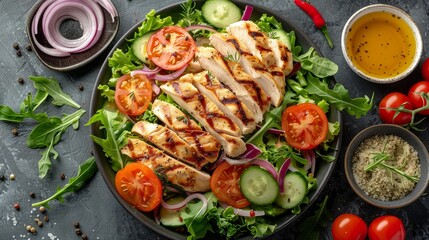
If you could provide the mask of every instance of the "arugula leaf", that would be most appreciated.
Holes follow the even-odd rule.
[[[307,94],[315,95],[325,100],[331,104],[335,106],[336,109],[340,111],[345,110],[349,114],[358,118],[363,116],[372,108],[373,100],[373,95],[371,99],[367,96],[358,98],[351,99],[349,95],[348,90],[346,90],[344,86],[338,83],[334,86],[333,90],[329,89],[328,84],[316,78],[311,74],[307,74],[308,86],[304,89],[309,93]]]
[[[106,133],[106,137],[105,139],[92,135],[90,136],[93,141],[102,147],[107,157],[110,157],[112,164],[112,168],[114,171],[118,171],[124,167],[128,159],[121,154],[120,150],[127,142],[127,137],[128,131],[124,129],[127,126],[123,123],[126,121],[124,117],[117,112],[113,112],[105,109],[99,109],[97,113],[93,115],[86,125],[87,126],[99,121]]]
[[[69,126],[74,125],[75,129],[80,117],[87,111],[80,109],[69,115],[65,115],[62,119],[56,118],[58,117],[53,117],[48,120],[37,125],[30,133],[27,139],[26,143],[29,148],[36,148],[49,147],[53,140],[53,145],[57,144],[61,140],[61,136],[66,130]]]
[[[70,178],[69,182],[63,187],[58,187],[56,193],[50,197],[42,201],[32,204],[32,207],[42,206],[49,207],[48,203],[56,198],[60,202],[64,202],[63,195],[66,193],[75,192],[84,186],[85,183],[92,177],[93,177],[97,170],[97,166],[94,157],[90,157],[81,165],[79,167],[77,175],[74,177]]]
[[[39,176],[40,179],[44,178],[47,174],[48,170],[50,169],[51,163],[50,155],[52,154],[54,159],[57,159],[58,155],[58,153],[53,147],[54,138],[53,138],[48,148],[47,148],[41,153],[42,157],[38,162]]]
[[[311,47],[307,52],[299,56],[294,54],[294,60],[300,62],[301,64],[302,69],[306,70],[312,73],[316,76],[320,78],[324,78],[335,75],[338,71],[338,65],[326,58],[319,56],[313,47]]]
[[[320,232],[319,232],[321,227],[325,227],[326,223],[325,223],[327,219],[331,219],[332,218],[331,214],[326,207],[328,199],[328,195],[327,197],[326,195],[322,203],[318,204],[319,208],[315,211],[313,215],[305,219],[298,227],[298,228],[300,232],[297,238],[299,240],[318,240],[319,238]]]
[[[27,118],[31,118],[39,122],[47,121],[48,115],[45,113],[34,113],[37,107],[47,98],[48,94],[45,92],[39,90],[33,99],[30,92],[26,99],[21,103],[20,108],[20,112],[18,113],[14,111],[8,106],[4,105],[0,105],[0,121],[17,122],[22,122]]]
[[[48,93],[53,99],[52,103],[57,106],[61,106],[66,105],[76,108],[80,108],[80,105],[75,102],[69,95],[63,92],[57,80],[54,79],[41,76],[31,76],[28,78],[34,82],[34,87],[39,90]]]

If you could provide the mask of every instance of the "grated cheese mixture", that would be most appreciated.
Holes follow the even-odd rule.
[[[374,153],[379,153],[383,151],[390,155],[390,159],[385,160],[384,163],[397,168],[402,171],[411,176],[415,176],[420,178],[420,165],[417,151],[407,142],[398,136],[392,135],[377,135],[363,141],[359,146],[353,157],[353,174],[356,182],[361,189],[368,195],[373,198],[384,201],[396,200],[402,198],[414,189],[416,183],[395,172],[380,165],[375,167],[369,171],[364,171],[364,167],[373,162]]]

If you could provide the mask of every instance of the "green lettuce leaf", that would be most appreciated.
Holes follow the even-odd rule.
[[[146,16],[145,19],[140,27],[138,27],[138,31],[134,34],[134,39],[128,40],[131,42],[135,39],[142,36],[147,33],[151,31],[157,30],[163,27],[168,26],[174,25],[174,23],[172,20],[171,16],[168,16],[162,19],[160,15],[156,15],[155,16],[156,12],[153,8]]]

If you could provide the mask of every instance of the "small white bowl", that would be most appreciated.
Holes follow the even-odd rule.
[[[417,26],[411,17],[406,13],[402,10],[396,7],[390,5],[382,4],[374,4],[362,8],[352,15],[346,23],[344,27],[342,32],[341,41],[342,51],[346,61],[353,71],[363,78],[372,82],[384,84],[396,82],[403,79],[411,73],[415,69],[419,62],[422,54],[423,48],[422,38],[419,30]],[[366,15],[375,12],[385,12],[393,14],[403,19],[405,22],[411,29],[414,35],[416,48],[414,56],[411,63],[406,70],[394,76],[385,78],[381,78],[369,75],[365,73],[356,66],[352,61],[347,51],[346,43],[348,38],[347,37],[348,33],[355,22],[362,17]]]

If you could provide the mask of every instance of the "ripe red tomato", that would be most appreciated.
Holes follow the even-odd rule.
[[[312,103],[303,103],[286,108],[282,115],[282,128],[285,132],[285,137],[288,144],[297,149],[305,150],[307,149],[311,149],[317,146],[325,140],[328,130],[328,121],[326,115],[320,107]]]
[[[369,235],[368,235],[370,240],[404,240],[406,235],[404,226],[401,220],[395,216],[388,215],[382,216],[377,218],[372,221],[369,227]]]
[[[426,94],[426,96],[429,96],[429,86],[429,81],[420,81],[413,85],[410,89],[408,93],[408,97],[410,100],[415,109],[418,108],[425,106],[427,104],[425,99],[421,94],[427,93]],[[429,108],[428,110],[420,111],[419,110],[418,114],[426,115],[429,115]]]
[[[421,69],[421,72],[423,79],[428,80],[429,80],[429,58],[427,58],[424,62]]]
[[[337,217],[334,221],[332,225],[332,233],[334,240],[365,240],[367,233],[367,226],[365,222],[359,217],[353,214],[346,213]]]
[[[379,115],[382,121],[386,123],[401,125],[405,125],[411,122],[412,117],[411,113],[400,112],[399,114],[396,114],[396,110],[388,109],[391,108],[398,108],[402,106],[406,109],[412,110],[413,106],[410,101],[410,100],[405,94],[398,92],[392,92],[384,97],[381,101],[379,105]]]
[[[251,204],[248,201],[244,196],[241,191],[239,185],[239,180],[242,173],[249,165],[231,165],[225,161],[218,166],[213,173],[210,182],[211,189],[213,193],[220,201],[237,208],[243,208]]]
[[[163,192],[162,189],[162,183],[153,171],[147,166],[141,163],[136,162],[127,164],[124,168],[118,171],[115,178],[115,185],[118,192],[121,197],[126,201],[134,206],[138,209],[142,211],[147,212],[151,211],[157,207],[161,202]]]
[[[149,39],[147,45],[147,50],[148,58],[152,61],[158,66],[164,69],[169,70],[177,70],[181,68],[191,60],[194,56],[196,48],[196,43],[188,32],[184,29],[180,27],[174,26],[169,26],[161,29],[152,35]]]
[[[135,75],[134,77],[131,77],[129,73],[119,78],[116,84],[115,95],[115,102],[119,110],[123,113],[132,116],[136,116],[142,114],[146,110],[150,103],[152,98],[152,86],[150,80],[148,80],[146,76],[142,74]]]

